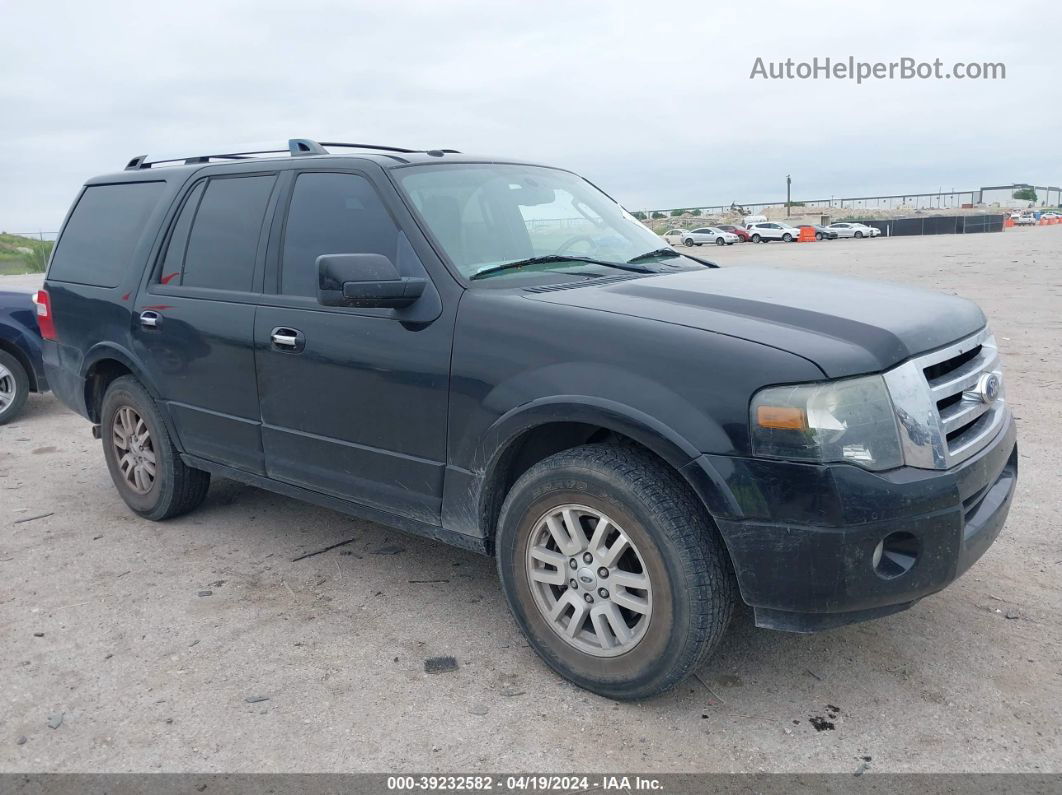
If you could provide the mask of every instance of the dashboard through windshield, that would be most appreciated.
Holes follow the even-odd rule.
[[[661,249],[662,240],[594,186],[570,172],[545,167],[507,164],[435,164],[396,169],[392,173],[456,268],[468,279],[485,276],[510,277],[523,273],[556,270],[600,271],[610,263],[623,264]]]

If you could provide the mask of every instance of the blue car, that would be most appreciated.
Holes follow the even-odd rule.
[[[41,357],[41,338],[36,319],[36,308],[30,295],[18,292],[0,291],[0,426],[14,419],[22,409],[30,392],[46,392],[48,387]]]

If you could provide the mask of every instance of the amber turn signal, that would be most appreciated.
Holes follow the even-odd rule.
[[[758,426],[768,429],[791,430],[804,430],[808,427],[806,414],[803,409],[791,407],[765,406],[759,406],[756,410],[756,418]]]

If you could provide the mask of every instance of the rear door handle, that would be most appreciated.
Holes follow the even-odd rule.
[[[161,316],[155,311],[148,310],[140,313],[139,318],[141,326],[148,329],[157,329],[161,323]]]
[[[305,342],[305,338],[301,331],[295,329],[284,327],[279,327],[272,330],[271,335],[271,340],[274,347],[278,349],[290,352],[299,352],[304,348]]]

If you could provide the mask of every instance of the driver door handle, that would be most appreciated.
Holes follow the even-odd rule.
[[[149,329],[157,329],[161,323],[161,316],[155,311],[148,310],[140,313],[139,320],[142,327]]]
[[[301,331],[286,327],[277,327],[272,330],[271,335],[271,341],[274,348],[288,352],[301,352],[305,346],[305,338]]]

